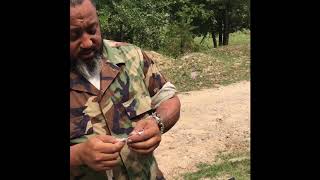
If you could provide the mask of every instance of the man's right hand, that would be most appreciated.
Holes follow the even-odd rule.
[[[99,135],[89,139],[85,142],[70,147],[70,166],[86,165],[96,171],[102,171],[109,170],[116,166],[118,162],[119,153],[125,144],[124,142],[119,141],[115,138],[111,136],[107,135]]]

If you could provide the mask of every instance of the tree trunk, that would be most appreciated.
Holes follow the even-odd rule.
[[[222,46],[223,38],[222,30],[220,31],[219,32],[219,46]]]
[[[226,7],[224,15],[225,15],[224,18],[224,24],[223,39],[223,45],[228,45],[229,37],[229,16],[230,8],[229,8],[230,6],[229,1],[226,5]]]
[[[223,45],[228,45],[229,38],[229,34],[227,31],[224,36],[224,40]]]
[[[223,45],[228,45],[229,37],[229,20],[228,13],[226,13],[225,21],[224,23],[223,38]]]
[[[223,13],[222,15],[220,10],[220,14],[219,12],[220,16],[218,18],[218,26],[219,40],[219,46],[222,46],[223,42],[223,16],[224,18]]]
[[[201,45],[203,43],[206,37],[206,34],[202,39],[200,43]]]
[[[214,48],[217,48],[217,42],[215,32],[212,32],[212,36]]]

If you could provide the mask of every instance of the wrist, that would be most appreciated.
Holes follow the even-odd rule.
[[[154,113],[152,113],[151,117],[154,119],[158,126],[161,134],[163,134],[165,129],[165,127],[162,119],[159,115],[159,113],[158,115],[155,111]]]
[[[83,162],[81,156],[81,152],[82,144],[77,144],[70,147],[70,166],[79,166],[83,165]]]

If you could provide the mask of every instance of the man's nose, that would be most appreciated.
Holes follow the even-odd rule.
[[[89,35],[85,33],[84,33],[82,38],[80,47],[84,49],[87,49],[91,47],[93,43],[90,37],[90,35]]]

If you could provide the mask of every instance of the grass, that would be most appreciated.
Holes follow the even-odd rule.
[[[250,42],[250,31],[246,30],[242,30],[244,31],[238,31],[234,33],[231,33],[229,39],[230,37],[230,41],[229,43],[230,45],[245,44],[249,44]]]
[[[221,75],[218,82],[215,83],[225,85],[243,80],[249,80],[250,76],[250,48],[249,44],[238,44],[236,45],[231,45],[220,48],[204,51],[204,53],[209,54],[209,55],[215,57],[222,65],[223,63],[223,71],[220,73]]]
[[[250,32],[251,31],[243,29],[245,30],[235,32],[230,34],[229,37],[229,45],[250,44]],[[211,36],[207,36],[205,40],[203,41],[201,45],[200,44],[201,41],[203,37],[197,37],[194,39],[195,43],[200,45],[202,49],[211,49],[213,46],[213,42]],[[217,44],[218,42],[218,37],[217,39]]]
[[[215,179],[218,180],[222,179],[226,180],[229,179],[233,177],[237,180],[249,180],[250,178],[250,159],[249,152],[240,152],[236,153],[226,154],[221,154],[218,156],[216,161],[212,164],[208,164],[202,163],[198,165],[197,164],[198,171],[184,174],[183,176],[185,180],[211,179]]]
[[[171,65],[164,68],[160,68],[169,81],[175,84],[180,92],[203,89],[204,88],[211,88],[217,85],[226,85],[243,80],[250,80],[250,33],[246,31],[242,31],[230,34],[230,41],[229,45],[216,48],[212,48],[212,40],[208,38],[202,43],[200,52],[189,53],[176,59],[171,59]],[[200,44],[201,38],[196,38],[195,42]]]

